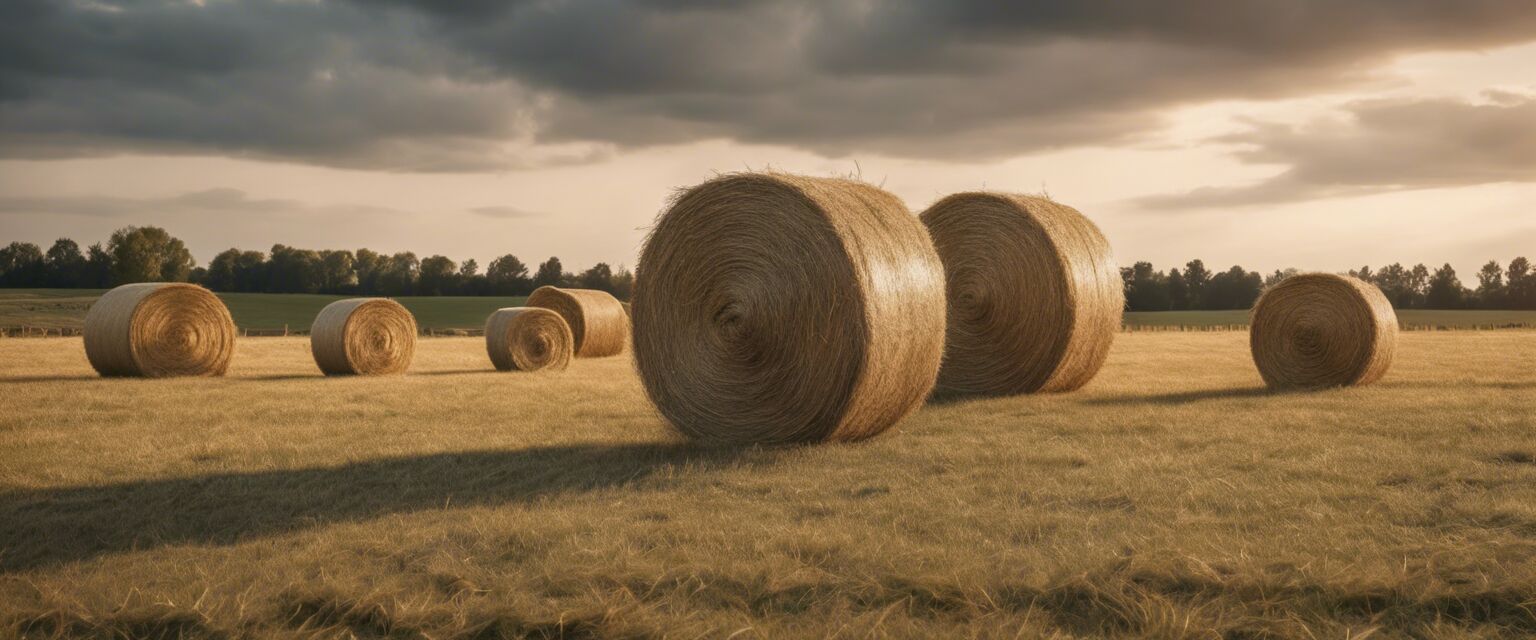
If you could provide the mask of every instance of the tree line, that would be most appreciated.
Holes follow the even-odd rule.
[[[552,257],[532,269],[511,253],[493,260],[483,273],[474,258],[459,263],[439,254],[420,259],[412,251],[387,254],[368,250],[310,250],[275,244],[270,252],[230,249],[216,255],[206,267],[198,266],[184,243],[161,228],[149,226],[119,229],[105,241],[82,251],[78,243],[68,238],[59,239],[46,252],[33,243],[13,242],[0,249],[0,287],[104,288],[136,282],[193,282],[221,292],[300,293],[401,296],[410,295],[489,295],[520,296],[544,285],[601,289],[627,300],[633,283],[633,273],[621,267],[616,271],[604,262],[577,273],[566,271],[558,257]]]
[[[1376,284],[1397,309],[1505,309],[1536,310],[1536,271],[1525,257],[1519,257],[1510,262],[1507,268],[1496,261],[1487,262],[1478,272],[1478,287],[1467,289],[1450,263],[1432,271],[1422,263],[1409,268],[1397,263],[1374,270],[1368,266],[1348,271],[1351,275]],[[1235,266],[1223,272],[1211,273],[1200,259],[1187,262],[1183,270],[1171,268],[1164,273],[1147,261],[1120,269],[1125,288],[1127,311],[1200,310],[1237,310],[1250,308],[1265,289],[1297,273],[1296,269],[1278,270],[1267,276]]]
[[[319,293],[349,295],[526,295],[539,286],[551,285],[601,289],[627,300],[633,285],[633,273],[601,262],[581,272],[567,272],[556,256],[532,268],[510,253],[493,260],[483,272],[473,258],[459,263],[438,254],[420,260],[412,251],[386,254],[368,250],[308,250],[277,244],[268,252],[232,249],[219,253],[204,267],[198,266],[184,243],[160,227],[128,227],[113,232],[105,243],[97,243],[84,250],[73,239],[61,238],[45,251],[33,243],[13,242],[0,249],[0,287],[105,288],[127,283],[158,281],[194,282],[220,292]],[[1373,271],[1368,265],[1348,273],[1378,285],[1397,309],[1536,309],[1536,271],[1523,256],[1504,266],[1492,260],[1480,269],[1476,289],[1465,287],[1449,263],[1433,271],[1421,263],[1410,268],[1395,263]],[[1266,288],[1298,272],[1294,269],[1279,270],[1267,276],[1236,266],[1214,274],[1198,259],[1164,272],[1145,261],[1121,269],[1128,311],[1249,309]]]

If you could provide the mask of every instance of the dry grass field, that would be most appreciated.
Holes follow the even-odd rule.
[[[377,379],[322,379],[303,339],[244,339],[228,379],[102,380],[91,374],[78,339],[0,339],[0,635],[38,637],[775,637],[796,636],[1378,638],[1528,637],[1536,633],[1536,331],[1406,333],[1393,371],[1376,387],[1280,396],[1261,391],[1241,332],[1121,334],[1105,371],[1083,393],[931,404],[885,436],[862,444],[789,449],[703,450],[675,441],[648,407],[627,357],[579,361],[561,375],[492,372],[478,339],[423,340],[412,376]]]

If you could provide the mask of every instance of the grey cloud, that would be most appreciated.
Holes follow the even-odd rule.
[[[164,197],[136,198],[92,196],[44,197],[0,197],[0,214],[58,214],[100,217],[126,217],[157,213],[189,213],[257,215],[393,215],[401,212],[391,208],[348,203],[330,204],[313,204],[290,199],[251,198],[245,191],[229,188],[215,188]]]
[[[1536,96],[1494,91],[1481,102],[1439,99],[1361,101],[1346,106],[1340,116],[1297,126],[1253,122],[1247,131],[1218,138],[1213,141],[1240,146],[1235,156],[1248,164],[1285,166],[1279,175],[1252,185],[1227,188],[1204,188],[1184,194],[1153,196],[1140,201],[1146,208],[1171,209],[1252,205],[1415,189],[1451,187],[1510,182],[1536,182]]]
[[[543,214],[507,206],[483,206],[469,209],[469,212],[478,215],[492,218],[505,219],[519,219],[539,217]]]
[[[180,1],[127,0],[111,13],[64,0],[8,0],[0,9],[0,156],[36,158],[133,152],[208,153],[398,171],[484,171],[599,161],[617,148],[721,138],[801,146],[831,156],[870,151],[915,157],[977,159],[1064,146],[1122,143],[1157,128],[1160,108],[1201,100],[1283,96],[1353,81],[1362,65],[1397,51],[1488,46],[1536,39],[1536,13],[1526,0],[1198,0],[999,3],[994,0],[863,1],[761,0],[717,4],[695,0],[435,3],[418,0],[208,2],[207,8]],[[596,143],[595,150],[549,154],[545,143]]]

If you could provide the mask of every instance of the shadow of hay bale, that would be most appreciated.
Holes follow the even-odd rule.
[[[102,486],[12,490],[0,494],[0,550],[0,572],[15,572],[126,551],[189,543],[219,545],[385,515],[454,506],[523,504],[551,496],[595,491],[643,480],[656,472],[680,466],[713,469],[738,464],[768,464],[778,457],[777,451],[764,449],[709,449],[687,444],[644,443],[620,445],[581,444],[506,451],[470,451],[373,460],[332,467],[236,473],[128,482]]]

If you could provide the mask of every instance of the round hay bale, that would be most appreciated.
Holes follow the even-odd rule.
[[[940,394],[987,395],[1074,391],[1089,382],[1099,372],[1120,327],[1124,303],[1123,282],[1106,238],[1090,220],[1074,209],[1044,198],[1002,193],[959,193],[940,200],[921,215],[945,268],[948,308],[945,355],[938,382]]]
[[[497,370],[535,371],[549,369],[559,371],[567,368],[574,354],[574,340],[570,327],[560,314],[550,309],[531,307],[500,308],[488,317],[485,332],[488,354]]]
[[[236,328],[226,307],[217,296],[200,286],[178,283],[140,283],[119,286],[102,295],[88,310],[84,325],[84,345],[88,359],[95,370],[103,376],[169,377],[174,376],[221,376],[226,372],[233,356]]]
[[[526,301],[526,306],[546,308],[554,311],[563,317],[569,326],[574,340],[574,352],[577,357],[604,357],[618,354],[623,351],[629,331],[629,319],[620,302],[609,293],[598,290],[566,288],[543,286],[533,292]]]
[[[409,366],[414,354],[418,330],[416,322],[410,312],[396,301],[383,298],[355,298],[336,301],[326,306],[317,316],[311,328],[311,347],[316,364],[327,375],[377,375],[403,373]]]
[[[632,304],[635,358],[647,393],[663,416],[681,433],[698,440],[728,443],[788,443],[857,440],[880,434],[921,405],[933,386],[943,352],[944,312],[943,269],[923,227],[899,199],[874,186],[850,180],[749,173],[720,177],[681,193],[657,223],[642,249]]]
[[[1250,335],[1250,344],[1255,363],[1266,384],[1275,389],[1306,390],[1369,384],[1382,378],[1390,367],[1394,356],[1398,329],[1397,317],[1389,301],[1377,287],[1353,277],[1318,273],[1293,276],[1272,287],[1261,296],[1254,307]]]

